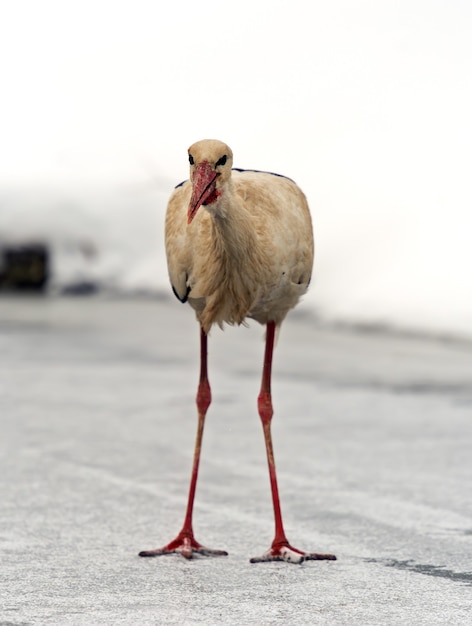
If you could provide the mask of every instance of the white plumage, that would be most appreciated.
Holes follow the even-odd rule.
[[[170,280],[177,295],[182,301],[187,297],[206,331],[215,323],[239,324],[248,316],[263,324],[273,320],[279,325],[290,309],[294,307],[309,285],[313,262],[313,243],[311,219],[305,196],[291,179],[269,173],[250,171],[232,171],[232,152],[228,146],[218,141],[208,140],[199,142],[189,149],[196,165],[191,166],[191,180],[176,188],[169,201],[166,220],[166,248]],[[188,224],[188,209],[192,194],[192,180],[198,171],[198,164],[206,161],[218,174],[213,183],[217,199],[197,211],[192,222]],[[227,157],[224,165],[215,166],[222,155]]]

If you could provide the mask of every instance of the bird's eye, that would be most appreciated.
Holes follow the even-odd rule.
[[[227,160],[227,155],[223,155],[216,163],[216,167],[220,166],[224,166]]]
[[[192,155],[189,155],[189,161],[190,165],[194,165],[195,161],[194,163],[194,159]]]

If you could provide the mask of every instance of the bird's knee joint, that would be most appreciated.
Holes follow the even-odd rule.
[[[271,421],[273,414],[273,410],[272,403],[270,395],[262,391],[258,398],[258,409],[260,417],[263,423],[266,423]]]
[[[211,390],[209,384],[201,384],[198,389],[196,400],[197,407],[200,414],[205,414],[207,410],[211,403]]]

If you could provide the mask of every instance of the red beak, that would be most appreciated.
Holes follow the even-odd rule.
[[[220,194],[216,188],[216,180],[219,175],[210,165],[206,160],[195,167],[192,183],[192,193],[188,210],[188,224],[191,223],[200,206],[214,202]]]

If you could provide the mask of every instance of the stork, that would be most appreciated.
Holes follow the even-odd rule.
[[[279,175],[251,170],[232,169],[233,155],[230,147],[218,140],[202,140],[189,147],[190,179],[175,188],[167,207],[165,240],[169,275],[173,291],[182,303],[188,302],[195,311],[200,327],[200,374],[196,400],[198,412],[198,424],[187,507],[183,526],[176,538],[164,547],[140,552],[140,556],[149,557],[178,553],[189,560],[196,554],[208,556],[228,555],[226,551],[207,548],[195,540],[192,521],[205,417],[212,398],[207,367],[207,336],[213,324],[241,324],[248,317],[266,326],[265,352],[258,406],[265,441],[275,521],[275,536],[270,548],[259,557],[252,558],[250,562],[281,561],[300,563],[307,560],[336,560],[334,555],[305,552],[290,546],[285,533],[280,504],[271,433],[271,423],[273,412],[271,397],[271,372],[275,333],[290,309],[295,306],[308,287],[312,270],[314,250],[311,219],[305,195],[292,180]]]

